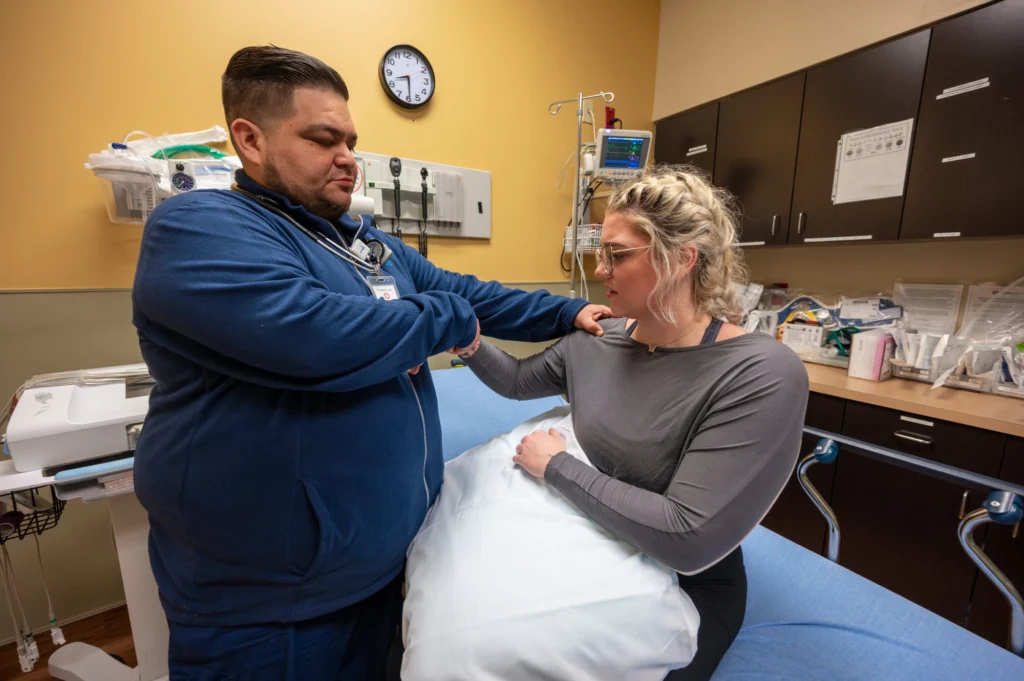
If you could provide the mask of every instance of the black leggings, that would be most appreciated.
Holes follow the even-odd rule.
[[[697,653],[689,666],[669,673],[665,681],[707,681],[712,675],[742,626],[746,607],[747,581],[741,548],[738,548],[715,565],[697,575],[689,576],[679,575],[679,585],[689,595],[700,616]]]

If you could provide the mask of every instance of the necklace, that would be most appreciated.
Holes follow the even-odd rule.
[[[691,322],[679,336],[674,339],[663,343],[657,344],[646,343],[648,347],[649,354],[652,354],[657,348],[666,346],[676,342],[688,335],[702,320],[702,315],[694,318]]]

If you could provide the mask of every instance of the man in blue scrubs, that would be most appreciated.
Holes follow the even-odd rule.
[[[526,293],[439,269],[398,240],[366,225],[357,239],[384,241],[395,253],[380,271],[397,290],[399,299],[385,299],[367,283],[367,274],[337,254],[353,249],[359,223],[345,215],[354,188],[356,131],[347,104],[348,88],[335,70],[308,55],[272,47],[251,47],[234,54],[223,77],[223,102],[234,145],[243,163],[235,191],[191,191],[160,204],[145,227],[133,292],[134,316],[143,355],[157,383],[136,455],[135,489],[151,520],[150,558],[170,627],[170,664],[172,680],[380,680],[400,612],[400,574],[407,549],[440,488],[443,468],[437,398],[425,363],[431,355],[477,343],[481,334],[522,341],[546,341],[582,327],[596,334],[608,308],[540,293]]]

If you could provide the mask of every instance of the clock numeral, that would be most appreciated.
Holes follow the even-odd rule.
[[[427,90],[426,89],[422,89],[421,92],[421,94],[425,95],[427,94]],[[418,100],[418,95],[417,98]]]
[[[386,71],[386,75],[388,76],[392,76],[393,74],[392,70],[391,69],[387,69]]]
[[[389,87],[391,88],[395,88],[395,81],[392,80],[388,82]]]
[[[394,58],[391,58],[388,60],[388,64],[392,66],[396,63],[395,62]]]
[[[421,96],[419,95],[415,95],[415,101],[417,101],[417,102],[421,101]]]
[[[427,67],[425,66],[424,65],[421,69],[421,73],[427,73]]]
[[[411,102],[412,101],[410,96],[407,95],[406,97],[406,101],[409,102]]]
[[[405,53],[404,51],[404,58],[407,59],[412,58],[412,54],[410,52],[406,51]]]
[[[428,87],[430,86],[430,82],[429,79],[425,79],[423,85],[424,83],[424,86]]]

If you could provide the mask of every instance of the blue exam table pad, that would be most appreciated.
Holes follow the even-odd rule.
[[[713,681],[788,681],[800,679],[830,681],[1024,681],[1024,660],[917,605],[760,526],[743,543],[748,580],[748,602],[744,626],[713,677]],[[557,397],[521,402],[505,399],[493,393],[466,368],[432,372],[438,395],[445,461],[566,401]],[[808,514],[817,512],[808,501]]]

